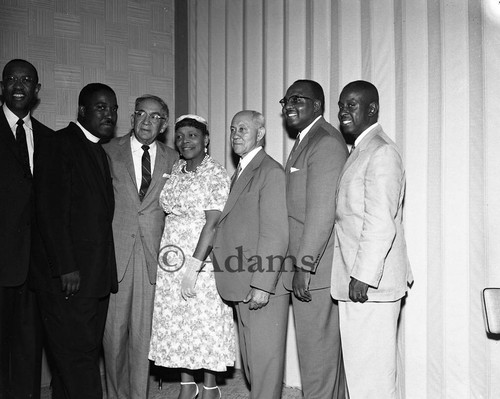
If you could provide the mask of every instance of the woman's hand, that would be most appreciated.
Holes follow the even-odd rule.
[[[202,269],[203,262],[191,256],[187,256],[185,262],[184,267],[184,276],[181,283],[181,295],[184,300],[187,300],[196,296],[195,287],[199,271]]]

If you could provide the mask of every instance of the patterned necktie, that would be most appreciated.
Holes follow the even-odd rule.
[[[139,192],[139,196],[141,203],[144,198],[147,192],[149,186],[151,182],[151,161],[149,151],[149,145],[141,145],[144,152],[142,156],[142,177],[141,186]]]
[[[241,160],[238,164],[236,171],[234,173],[231,178],[230,191],[231,191],[235,183],[238,178],[239,174],[240,174],[242,169],[241,166]]]
[[[23,126],[24,122],[22,119],[19,119],[17,123],[16,134],[16,142],[18,149],[19,154],[21,158],[24,168],[26,168],[27,173],[31,176],[30,164],[29,160],[29,156],[26,138],[26,134],[25,130]]]

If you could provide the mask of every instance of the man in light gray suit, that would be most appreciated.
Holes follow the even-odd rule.
[[[143,399],[147,397],[149,373],[148,352],[149,348],[154,288],[156,279],[158,251],[164,224],[164,213],[159,204],[159,195],[173,164],[178,158],[178,153],[156,140],[157,135],[166,131],[168,124],[169,112],[167,104],[160,98],[152,95],[145,95],[138,98],[135,103],[135,110],[131,118],[132,132],[128,135],[111,140],[104,148],[109,158],[115,198],[115,208],[113,227],[119,286],[118,293],[111,295],[103,342],[105,359],[108,399],[118,398]]]
[[[397,331],[402,299],[414,280],[407,254],[403,225],[403,207],[406,183],[403,161],[396,144],[386,135],[378,122],[379,108],[379,96],[376,87],[368,81],[355,81],[348,84],[340,94],[338,116],[342,133],[353,145],[353,149],[341,173],[336,194],[336,220],[334,233],[335,243],[331,284],[331,295],[338,301],[341,338],[349,397],[353,399],[377,398],[394,399],[401,397],[397,385]]]

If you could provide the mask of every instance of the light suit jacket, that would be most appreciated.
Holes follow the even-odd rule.
[[[165,215],[159,203],[159,196],[166,180],[165,174],[170,174],[174,163],[179,157],[177,152],[158,141],[155,163],[151,182],[147,192],[142,202],[139,199],[131,148],[131,134],[116,138],[103,146],[109,158],[110,167],[113,183],[115,202],[115,211],[113,221],[113,229],[118,277],[119,283],[123,278],[128,264],[133,252],[136,239],[140,239],[144,250],[150,283],[155,285],[156,279],[159,246],[164,225]]]
[[[368,292],[368,301],[394,301],[404,296],[408,286],[413,280],[407,253],[402,221],[403,215],[403,203],[405,192],[405,172],[401,157],[395,144],[383,131],[380,125],[366,135],[349,157],[341,174],[336,195],[335,244],[331,291],[333,299],[349,301],[349,285],[351,276],[370,285]]]
[[[243,171],[233,186],[219,220],[213,245],[215,278],[220,295],[224,300],[237,301],[244,300],[252,287],[277,295],[286,293],[281,283],[277,285],[281,270],[281,260],[285,257],[288,244],[288,231],[287,214],[285,206],[285,178],[282,166],[261,149]],[[270,268],[268,257],[275,257]],[[260,260],[261,268],[257,267]],[[227,268],[225,262],[230,262]]]
[[[326,288],[330,286],[331,271],[333,254],[333,241],[332,236],[335,211],[335,193],[337,182],[348,155],[346,143],[338,130],[321,117],[313,126],[290,156],[285,167],[287,190],[287,203],[289,227],[289,244],[288,255],[294,257],[297,266],[312,271],[309,289]],[[286,288],[292,290],[293,273],[284,273],[283,280]],[[291,271],[293,266],[287,259],[286,270]]]

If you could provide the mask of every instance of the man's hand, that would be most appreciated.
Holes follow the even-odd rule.
[[[80,276],[79,271],[75,271],[65,274],[61,275],[61,289],[65,294],[66,300],[70,296],[74,295],[79,291],[80,287]]]
[[[295,266],[294,267],[295,271],[292,283],[293,292],[297,299],[304,302],[308,302],[312,300],[311,295],[309,291],[309,286],[311,277],[310,272],[304,270]]]
[[[270,295],[268,292],[256,288],[252,288],[247,296],[243,302],[245,303],[249,303],[249,309],[252,310],[256,310],[266,306],[269,301]]]
[[[369,287],[369,285],[352,277],[349,286],[349,298],[354,302],[358,302],[363,303],[368,300],[367,292]]]

